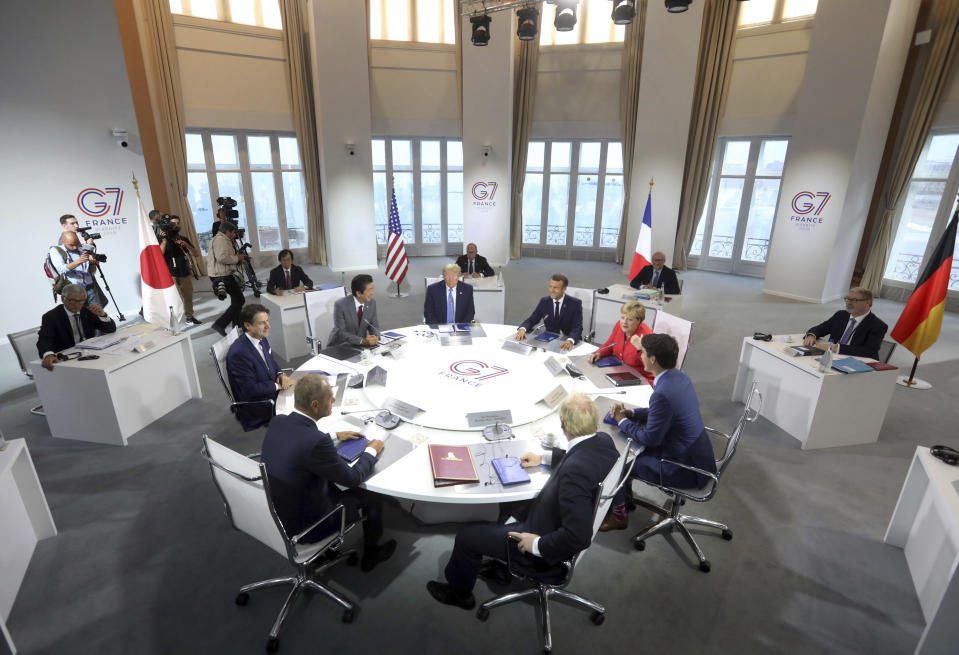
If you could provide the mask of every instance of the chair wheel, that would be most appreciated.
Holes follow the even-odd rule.
[[[699,570],[705,573],[706,573],[710,572],[711,568],[711,566],[708,560],[705,560],[700,562],[699,566]]]
[[[634,548],[639,551],[644,551],[646,546],[645,541],[640,540],[635,542],[634,543]]]
[[[343,612],[341,619],[343,623],[348,624],[352,623],[354,619],[354,609],[348,609]]]
[[[590,619],[594,625],[598,626],[603,624],[605,620],[605,613],[595,611],[591,614]]]
[[[476,615],[479,620],[484,622],[488,620],[490,614],[489,609],[485,608],[481,606],[477,611]]]
[[[355,566],[358,562],[358,555],[354,552],[349,555],[346,560],[346,564],[349,566]]]
[[[249,598],[249,594],[245,593],[239,593],[235,599],[235,603],[240,606],[244,606],[248,604]]]
[[[721,535],[723,539],[728,541],[732,540],[733,536],[733,533],[729,530],[727,529],[722,531],[722,535]]]
[[[275,653],[279,648],[279,640],[276,638],[270,638],[267,643],[266,648],[266,652],[271,653]]]

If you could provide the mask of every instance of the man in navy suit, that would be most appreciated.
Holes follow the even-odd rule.
[[[698,399],[688,375],[675,368],[678,356],[678,344],[672,336],[665,334],[648,334],[642,337],[640,354],[645,370],[655,374],[654,391],[649,400],[649,407],[628,410],[621,404],[615,404],[610,413],[613,420],[624,434],[646,449],[637,457],[632,476],[652,483],[687,488],[698,488],[705,484],[709,478],[672,464],[660,463],[662,458],[711,472],[716,471],[713,451],[700,414]],[[600,530],[624,529],[629,526],[624,497],[628,486],[624,486],[613,499],[613,505]]]
[[[309,375],[300,380],[294,388],[294,409],[291,414],[275,416],[264,438],[260,459],[265,465],[272,499],[279,518],[288,536],[299,534],[318,521],[338,504],[344,505],[346,524],[357,521],[363,514],[364,550],[361,563],[362,571],[369,571],[392,555],[396,547],[396,540],[378,543],[383,532],[381,503],[374,495],[356,488],[372,474],[378,454],[384,449],[384,443],[379,440],[371,440],[352,467],[336,453],[336,445],[341,441],[361,437],[357,432],[342,432],[332,435],[320,431],[316,422],[330,414],[333,400],[333,392],[323,376]],[[314,528],[301,541],[311,543],[337,531],[340,527],[342,515],[338,511]],[[336,485],[349,488],[342,492]]]
[[[432,284],[427,287],[424,305],[424,320],[426,324],[433,324],[468,323],[473,320],[475,312],[473,298],[473,289],[471,285],[459,281],[460,267],[456,264],[451,263],[444,266],[443,271],[443,280]]]
[[[595,403],[586,394],[574,393],[565,399],[558,411],[562,429],[568,440],[567,451],[555,448],[543,455],[527,453],[521,457],[523,467],[534,467],[543,463],[551,466],[552,473],[547,483],[532,501],[515,508],[516,523],[506,525],[498,523],[482,523],[466,526],[458,531],[452,553],[445,569],[446,582],[432,581],[427,583],[428,592],[439,602],[468,609],[476,606],[472,591],[477,575],[503,582],[509,579],[502,562],[507,556],[507,536],[512,537],[509,544],[511,560],[520,567],[547,573],[590,545],[593,534],[593,520],[598,486],[609,473],[620,455],[609,434],[596,431],[598,415]],[[497,562],[482,562],[483,555],[496,558]]]
[[[267,337],[270,329],[269,313],[265,306],[257,303],[243,305],[240,314],[240,320],[244,333],[230,345],[226,360],[228,376],[235,400],[252,404],[238,406],[236,412],[245,432],[269,423],[273,415],[274,406],[271,401],[275,401],[278,391],[288,389],[294,385],[292,379],[284,374],[273,358]]]
[[[301,267],[293,263],[293,252],[288,249],[282,249],[278,255],[279,266],[271,269],[267,286],[267,292],[276,295],[283,295],[286,290],[302,291],[313,287],[313,283]]]
[[[863,287],[852,287],[844,299],[846,306],[846,311],[838,311],[826,321],[809,329],[803,342],[807,346],[817,346],[823,349],[830,348],[834,352],[842,355],[866,357],[878,360],[880,346],[888,328],[887,324],[871,313],[873,295],[871,291]],[[828,335],[828,340],[824,339]]]
[[[57,361],[56,353],[71,347],[83,340],[94,337],[99,333],[112,333],[116,331],[116,325],[99,305],[87,304],[87,293],[82,286],[74,284],[66,284],[61,293],[62,304],[50,310],[43,315],[39,332],[37,345],[38,353],[42,360],[41,365],[48,370],[52,370]]]
[[[564,275],[556,273],[551,276],[549,283],[549,296],[541,298],[535,310],[520,326],[515,338],[519,341],[525,340],[527,332],[545,318],[545,329],[549,332],[561,333],[568,338],[560,345],[563,351],[569,350],[581,339],[583,326],[582,309],[582,301],[565,293],[568,286],[568,278]]]
[[[638,289],[643,286],[655,288],[663,287],[665,295],[677,295],[681,293],[677,276],[674,270],[665,265],[666,258],[663,252],[658,251],[652,254],[652,265],[645,266],[640,271],[630,282],[630,286]]]

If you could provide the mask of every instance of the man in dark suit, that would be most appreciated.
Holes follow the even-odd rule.
[[[424,320],[426,324],[470,323],[473,319],[475,314],[473,298],[473,289],[471,285],[459,281],[460,269],[456,264],[446,264],[443,269],[443,280],[432,284],[427,287],[424,305]]]
[[[278,391],[288,389],[294,385],[292,379],[283,373],[273,358],[267,337],[270,329],[269,313],[265,306],[257,303],[243,305],[239,315],[244,334],[238,337],[229,348],[226,359],[228,376],[235,400],[249,404],[236,407],[236,414],[244,430],[248,431],[269,423],[273,416],[274,406],[271,401],[275,401]]]
[[[267,292],[276,295],[283,295],[287,290],[302,291],[313,286],[313,282],[305,273],[302,268],[293,263],[293,253],[288,249],[282,249],[278,255],[279,266],[271,269],[267,286]]]
[[[664,253],[658,251],[652,254],[652,265],[645,266],[630,282],[631,287],[639,289],[644,286],[655,288],[663,287],[665,295],[677,295],[681,293],[677,276],[674,270],[664,265],[666,260]]]
[[[471,243],[467,245],[465,254],[458,257],[456,263],[459,267],[462,275],[473,278],[494,276],[495,272],[490,266],[486,258],[477,254],[477,247],[475,243]]]
[[[698,399],[689,377],[675,367],[678,356],[678,344],[672,336],[665,334],[649,334],[642,337],[640,354],[645,370],[655,375],[654,391],[649,400],[649,407],[628,410],[621,404],[615,404],[610,413],[613,420],[623,433],[646,449],[637,457],[632,476],[652,483],[689,488],[698,488],[705,484],[709,478],[675,465],[659,462],[664,458],[710,472],[716,472],[714,456],[700,413]],[[625,503],[626,486],[613,499],[613,505],[600,530],[624,529],[629,526]]]
[[[545,327],[548,332],[565,334],[567,338],[561,346],[562,351],[569,350],[581,339],[583,326],[582,309],[582,301],[565,293],[568,286],[568,278],[564,275],[556,273],[551,276],[549,284],[549,296],[541,298],[535,310],[520,326],[515,338],[520,341],[525,340],[527,332],[545,318]]]
[[[116,325],[99,305],[87,304],[87,294],[84,288],[75,284],[66,284],[61,293],[62,304],[43,314],[37,344],[38,353],[42,360],[42,366],[51,372],[57,360],[56,353],[71,347],[84,340],[95,336],[99,333],[112,333],[116,331]]]
[[[829,348],[834,352],[842,355],[866,357],[878,360],[880,347],[888,328],[887,324],[871,313],[873,295],[871,291],[863,287],[852,287],[845,297],[846,311],[838,311],[826,321],[809,329],[804,339],[804,346],[817,346],[823,349]]]
[[[323,376],[306,376],[297,383],[294,392],[294,409],[291,414],[276,416],[267,431],[262,446],[261,461],[265,464],[272,500],[287,535],[295,535],[307,529],[340,503],[344,506],[346,523],[356,522],[363,513],[364,549],[361,564],[362,571],[369,571],[392,555],[396,547],[396,540],[378,543],[383,532],[381,503],[374,495],[355,488],[372,474],[377,456],[383,449],[384,442],[372,439],[352,467],[336,453],[336,445],[341,441],[362,436],[354,432],[343,432],[332,435],[319,431],[316,422],[330,414],[333,400],[333,392]],[[309,544],[339,530],[342,515],[337,512],[310,531],[302,541]],[[342,491],[336,486],[348,487],[348,491]]]
[[[507,556],[507,536],[512,537],[509,544],[510,558],[522,567],[546,572],[590,545],[593,534],[593,518],[598,487],[613,467],[619,454],[610,436],[597,430],[597,409],[592,400],[583,394],[575,392],[565,399],[558,412],[562,429],[568,440],[567,451],[555,448],[542,456],[532,453],[525,453],[521,458],[522,466],[531,467],[544,463],[553,469],[550,478],[538,495],[528,503],[512,509],[518,521],[512,524],[484,523],[464,527],[457,533],[453,551],[445,569],[446,582],[430,581],[427,585],[428,592],[439,602],[468,609],[476,606],[472,591],[477,575],[508,582],[502,562]],[[481,562],[484,555],[496,558],[499,562]]]
[[[334,304],[334,326],[328,340],[328,347],[343,344],[357,346],[374,347],[378,342],[379,328],[375,300],[373,299],[374,291],[373,278],[367,274],[359,274],[351,280],[351,295],[337,300]]]

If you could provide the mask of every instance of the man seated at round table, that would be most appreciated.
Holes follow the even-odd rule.
[[[807,330],[803,345],[820,347],[824,350],[828,348],[836,354],[866,357],[878,360],[880,346],[888,328],[887,324],[871,313],[873,295],[871,291],[863,287],[852,287],[844,298],[847,309],[838,311],[826,321]]]
[[[375,290],[372,276],[365,274],[357,274],[351,281],[351,295],[337,300],[334,304],[334,326],[329,337],[327,347],[345,344],[356,346],[372,347],[377,345],[379,329],[376,306],[373,296]]]
[[[677,295],[681,293],[678,279],[674,270],[665,265],[666,258],[664,252],[658,251],[652,254],[652,264],[646,266],[631,280],[630,285],[635,288],[647,287],[658,288],[663,287],[664,293],[668,295]]]
[[[612,355],[625,364],[634,368],[645,378],[651,386],[654,382],[654,375],[645,369],[640,354],[642,336],[653,333],[651,328],[643,322],[645,318],[645,307],[639,301],[632,301],[622,305],[620,320],[614,326],[609,337],[604,344],[588,356],[588,362],[594,363],[601,358]]]
[[[38,353],[42,360],[41,365],[48,370],[53,370],[54,365],[58,360],[56,353],[74,346],[85,339],[94,337],[99,333],[112,333],[117,330],[114,322],[99,305],[87,304],[87,292],[82,286],[75,284],[68,284],[63,287],[61,294],[62,304],[50,310],[43,315],[39,332],[37,345]]]
[[[542,321],[547,332],[566,334],[566,338],[559,348],[564,351],[570,350],[581,338],[583,325],[582,312],[582,301],[572,296],[566,294],[569,279],[564,275],[556,273],[550,277],[549,286],[549,295],[541,299],[531,315],[521,324],[515,337],[517,341],[525,340],[528,332]]]
[[[432,325],[458,323],[468,323],[472,321],[475,315],[472,286],[459,281],[460,267],[456,264],[450,263],[443,266],[443,280],[431,284],[427,287],[424,305],[424,323]]]
[[[483,277],[490,277],[496,274],[490,266],[486,258],[477,254],[477,247],[475,243],[471,243],[467,245],[465,254],[458,257],[456,263],[460,268],[461,273],[466,277],[474,278]]]

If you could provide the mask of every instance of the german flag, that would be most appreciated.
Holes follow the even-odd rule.
[[[959,206],[952,218],[918,282],[890,336],[913,354],[918,360],[922,353],[936,342],[940,333],[952,265],[959,218]]]

